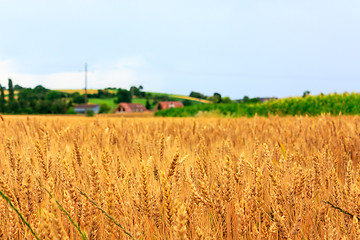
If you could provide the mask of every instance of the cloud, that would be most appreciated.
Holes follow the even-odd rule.
[[[45,74],[21,73],[21,67],[12,60],[8,59],[6,60],[0,61],[0,82],[3,86],[7,86],[8,78],[12,79],[14,84],[17,84],[26,87],[34,87],[37,85],[42,85],[47,88],[54,89],[79,89],[84,88],[85,80],[85,76],[84,72],[66,72],[68,71]],[[111,64],[96,64],[88,68],[88,89],[95,89],[109,87],[115,87],[128,88],[132,85],[137,85],[138,79],[137,71],[144,63],[144,59],[137,57],[133,57],[135,58],[121,59]]]

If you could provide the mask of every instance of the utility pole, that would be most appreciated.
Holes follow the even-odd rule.
[[[85,114],[86,118],[88,114],[87,97],[87,63],[85,63]]]
[[[134,94],[134,89],[135,88],[131,87],[131,102],[133,102]]]

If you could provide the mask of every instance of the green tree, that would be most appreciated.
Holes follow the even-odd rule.
[[[67,105],[65,100],[60,99],[56,99],[52,101],[51,106],[51,113],[56,114],[65,114],[67,111]]]
[[[86,103],[85,102],[85,95],[81,95],[77,92],[72,95],[72,99],[73,103],[80,104]]]
[[[38,94],[40,94],[45,95],[49,90],[50,92],[50,90],[46,88],[41,85],[37,85],[33,90]]]
[[[204,94],[197,92],[192,91],[189,96],[191,97],[203,99],[206,99],[206,96]]]
[[[215,92],[213,96],[213,102],[216,103],[221,103],[222,101],[222,99],[221,94],[220,94],[216,92]]]
[[[310,95],[310,91],[304,91],[302,98],[303,97],[304,98]]]
[[[13,84],[11,79],[8,79],[8,89],[9,93],[8,94],[9,102],[13,101],[14,99],[14,91]]]
[[[21,90],[24,88],[21,86],[16,84],[14,87],[14,90],[17,91]]]
[[[4,113],[6,109],[6,107],[5,109],[6,103],[4,91],[4,86],[3,88],[0,84],[0,89],[1,93],[0,98],[0,112]]]
[[[244,96],[243,101],[245,103],[249,102],[250,100],[251,99],[247,96]]]
[[[89,98],[110,98],[115,96],[115,94],[111,92],[107,89],[103,90],[102,89],[98,89],[98,92],[94,94],[88,94]]]
[[[13,84],[11,79],[8,79],[8,92],[9,90],[8,98],[8,104],[7,108],[8,108],[7,112],[10,113],[18,113],[19,107],[18,103],[15,99]]]
[[[73,103],[72,99],[70,99],[67,104],[67,108],[73,107]]]
[[[35,113],[46,114],[52,113],[51,105],[52,105],[50,101],[46,100],[38,100],[36,103],[34,111]]]
[[[131,92],[125,89],[123,89],[119,88],[117,91],[115,100],[114,101],[115,103],[119,103],[124,102],[131,103],[132,99],[132,97]]]
[[[222,103],[231,103],[232,102],[230,98],[231,97],[223,97],[222,99]]]
[[[19,112],[23,112],[28,114],[33,113],[35,108],[36,102],[42,99],[43,99],[44,96],[40,94],[37,94],[33,89],[29,88],[25,88],[21,90],[20,90],[18,94],[18,100],[21,111]]]
[[[140,97],[145,97],[146,96],[146,92],[142,91],[144,89],[142,85],[140,85],[138,89],[139,89],[139,93]]]
[[[159,101],[155,99],[154,101],[153,99],[152,106],[156,107],[155,106],[159,103]]]
[[[139,88],[138,88],[134,86],[133,86],[130,88],[130,92],[133,98],[135,96],[140,96],[140,92]]]
[[[146,108],[146,109],[150,110],[151,109],[151,105],[149,100],[147,97],[146,102],[145,106]]]
[[[61,99],[61,98],[65,97],[65,94],[61,92],[55,91],[48,91],[45,96],[45,99],[48,100],[53,101],[57,99]]]

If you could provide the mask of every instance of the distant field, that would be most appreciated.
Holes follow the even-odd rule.
[[[182,99],[187,100],[195,101],[208,104],[208,103],[212,103],[213,102],[204,99],[200,99],[192,97],[187,96],[175,95],[170,95],[171,97],[178,98]]]
[[[117,105],[114,101],[115,98],[90,98],[89,97],[88,102],[94,104],[100,104],[105,103],[112,109],[110,110],[114,110],[115,109]]]
[[[71,94],[72,93],[78,92],[80,94],[85,94],[85,90],[83,89],[52,89],[55,91],[63,92]],[[96,89],[88,89],[87,92],[89,94],[93,94],[98,93],[98,90]]]
[[[194,103],[210,103],[212,102],[207,100],[195,98],[183,95],[171,94],[163,93],[147,92],[153,96],[168,96],[170,101],[178,101],[189,100],[193,102]]]
[[[152,95],[153,96],[169,96],[172,94],[162,93],[150,92],[146,92]]]

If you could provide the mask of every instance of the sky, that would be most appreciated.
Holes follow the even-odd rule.
[[[142,85],[145,91],[171,93],[188,95],[192,90],[208,95],[218,92],[237,100],[244,96],[257,97],[274,97],[300,96],[307,90],[314,94],[339,92],[360,92],[360,0],[201,0],[101,0],[65,0],[59,1],[37,0],[0,0],[0,84],[7,86],[8,78],[12,79],[14,83],[27,87],[43,86],[52,89],[78,89],[84,87],[84,64],[88,63],[88,89],[98,89],[108,87],[125,88]]]

